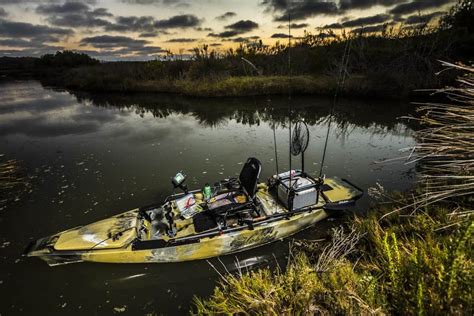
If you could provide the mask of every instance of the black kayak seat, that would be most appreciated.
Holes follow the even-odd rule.
[[[251,204],[255,197],[259,178],[261,171],[261,164],[259,160],[251,157],[247,159],[247,160],[243,167],[239,176],[240,190],[246,194],[250,200],[245,203],[240,204],[238,203],[233,203],[216,208],[212,210],[207,210],[197,214],[193,217],[193,221],[195,230],[198,233],[217,227],[216,216],[234,212],[247,207],[250,202]]]
[[[248,196],[249,198],[254,199],[257,190],[257,186],[261,170],[261,164],[259,160],[253,157],[247,159],[247,160],[243,167],[239,176],[239,180],[240,184],[244,191]]]

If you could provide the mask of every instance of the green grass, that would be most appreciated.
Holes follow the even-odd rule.
[[[212,295],[206,299],[196,298],[193,312],[200,314],[234,314],[239,313],[280,315],[285,314],[416,314],[420,315],[441,313],[456,314],[470,314],[474,311],[472,287],[474,281],[473,238],[474,221],[468,218],[454,226],[442,228],[453,223],[448,215],[452,210],[448,207],[431,208],[427,213],[409,217],[401,217],[397,215],[380,223],[376,219],[387,210],[374,211],[367,219],[356,218],[354,229],[365,234],[359,242],[358,251],[348,257],[335,258],[333,269],[323,272],[318,272],[314,245],[306,245],[299,250],[285,271],[274,273],[268,269],[262,269],[241,275],[228,275],[221,282]]]
[[[270,95],[287,95],[290,87],[293,95],[334,95],[337,85],[336,78],[325,75],[304,75],[294,76],[290,78],[286,76],[246,76],[226,77],[215,79],[204,79],[200,80],[182,79],[169,80],[165,79],[144,80],[124,79],[117,79],[117,75],[100,72],[91,72],[80,69],[75,69],[66,81],[65,85],[69,88],[89,91],[128,92],[150,92],[179,94],[188,96],[209,97],[228,97]],[[374,97],[397,98],[409,95],[413,89],[405,88],[400,88],[401,84],[387,78],[383,81],[359,75],[354,75],[347,79],[340,93],[347,96]],[[126,74],[120,77],[127,78]]]

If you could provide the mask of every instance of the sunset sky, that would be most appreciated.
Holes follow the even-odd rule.
[[[264,44],[273,44],[278,40],[283,41],[288,31],[288,10],[290,11],[293,25],[292,36],[301,36],[305,30],[314,34],[329,28],[369,32],[380,30],[385,24],[409,27],[435,20],[456,1],[454,0],[292,0],[289,6],[286,0],[111,0],[0,0],[0,56],[38,56],[64,49],[82,51],[103,60],[137,60],[152,59],[168,50],[176,54],[188,54],[191,48],[208,43],[213,49],[222,50],[237,46],[243,42],[250,42],[261,39]]]

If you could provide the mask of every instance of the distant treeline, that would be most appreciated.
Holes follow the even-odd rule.
[[[194,48],[192,59],[184,59],[172,54],[152,61],[140,62],[110,62],[102,63],[86,55],[67,51],[43,56],[34,62],[35,73],[49,84],[90,91],[101,91],[168,92],[204,96],[230,96],[286,93],[288,89],[288,75],[290,71],[294,78],[292,88],[296,94],[334,94],[340,74],[344,72],[348,79],[342,93],[348,95],[399,97],[409,96],[415,89],[443,86],[452,82],[457,74],[448,72],[436,76],[441,67],[438,60],[469,62],[474,54],[474,18],[472,1],[460,0],[441,20],[437,26],[424,24],[413,27],[395,27],[388,25],[379,33],[348,32],[344,31],[338,34],[324,30],[317,34],[307,33],[301,38],[293,40],[290,51],[285,40],[272,46],[265,45],[260,41],[242,44],[236,49],[218,52],[205,45]],[[347,64],[342,62],[345,53],[349,56]],[[291,55],[291,70],[288,66],[289,51]]]

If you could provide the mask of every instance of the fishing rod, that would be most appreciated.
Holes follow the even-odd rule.
[[[292,182],[292,156],[291,149],[292,137],[291,133],[292,127],[292,122],[291,99],[291,74],[292,76],[291,69],[291,11],[291,0],[287,0],[288,25],[288,107],[289,129],[289,181],[290,187]]]
[[[276,173],[278,176],[279,172],[278,156],[277,149],[277,144],[275,126],[275,122],[272,122],[273,139],[274,143],[275,162],[276,166]],[[263,76],[263,72],[258,69],[252,62],[247,59],[243,57],[241,57],[241,59],[253,68],[259,76]],[[271,104],[270,99],[267,99],[267,102]],[[272,117],[273,119],[273,114]]]
[[[333,100],[333,102],[330,113],[327,131],[325,141],[322,159],[320,167],[319,178],[321,178],[323,170],[327,149],[330,129],[331,127],[332,119],[334,115],[334,111],[337,101],[339,90],[343,87],[347,73],[347,68],[350,54],[352,38],[350,38],[346,43],[341,63],[341,66],[338,78],[338,83]]]

